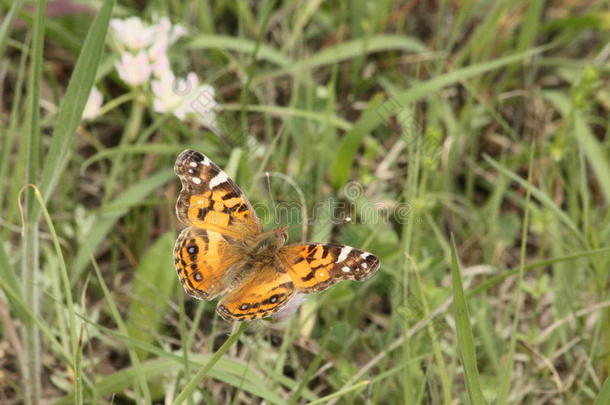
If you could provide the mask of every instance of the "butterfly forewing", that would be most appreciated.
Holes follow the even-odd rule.
[[[191,150],[186,150],[178,156],[175,165],[175,171],[182,184],[182,190],[177,200],[176,209],[178,219],[186,225],[217,232],[237,238],[252,237],[261,233],[261,225],[251,205],[239,188],[218,166],[201,153]]]

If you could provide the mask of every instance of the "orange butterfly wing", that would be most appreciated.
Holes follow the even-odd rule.
[[[179,220],[186,225],[221,233],[228,236],[238,239],[253,237],[261,233],[262,229],[260,222],[250,203],[236,184],[215,164],[208,158],[201,153],[191,150],[185,150],[177,158],[174,169],[182,184],[182,190],[179,195],[176,205],[176,211]]]
[[[298,292],[309,293],[321,291],[342,280],[364,280],[370,277],[378,270],[380,262],[376,256],[368,252],[340,244],[308,243],[304,244],[291,244],[281,249],[278,255],[291,278]]]
[[[246,279],[242,281],[237,288],[227,293],[218,304],[217,312],[224,320],[249,320],[267,317],[282,308],[296,292],[290,276],[282,270],[280,264],[264,263],[256,263]]]
[[[230,268],[243,260],[246,241],[251,240],[260,234],[262,228],[254,210],[237,185],[215,164],[201,153],[191,150],[185,150],[177,158],[174,169],[180,179],[182,186],[176,205],[177,218],[189,228],[183,230],[176,243],[174,251],[176,269],[181,282],[188,294],[199,299],[211,299],[227,290],[230,282],[227,278],[227,273]]]
[[[339,281],[348,279],[363,280],[374,274],[379,268],[379,259],[370,253],[344,245],[311,243],[289,245],[253,261],[246,253],[259,242],[262,226],[251,205],[238,187],[220,168],[199,152],[187,150],[179,154],[174,168],[183,186],[176,204],[176,211],[179,220],[188,227],[181,232],[174,249],[175,263],[179,278],[187,293],[195,298],[208,300],[226,292],[217,307],[218,314],[226,320],[250,320],[269,316],[284,307],[297,292],[310,293],[324,290]]]
[[[179,279],[187,293],[195,298],[209,300],[224,292],[229,287],[225,277],[227,270],[240,261],[243,256],[243,250],[239,243],[219,233],[190,227],[183,230],[177,240],[174,250],[174,260]]]

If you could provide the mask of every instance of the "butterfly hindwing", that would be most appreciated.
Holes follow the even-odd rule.
[[[212,299],[226,290],[228,284],[225,280],[225,275],[228,269],[240,261],[243,255],[243,251],[238,242],[216,232],[190,227],[183,230],[177,240],[174,250],[174,257],[176,269],[180,280],[186,292],[195,298],[207,300]]]
[[[186,225],[218,232],[236,238],[260,235],[262,228],[254,210],[237,185],[214,163],[201,153],[191,150],[186,150],[178,156],[175,165],[175,171],[183,186],[177,201],[176,208],[178,219]]]
[[[280,264],[274,265],[267,263],[255,263],[247,278],[242,281],[237,288],[227,293],[218,304],[217,309],[218,314],[225,320],[249,320],[268,317],[283,307],[296,292],[290,276],[282,269]]]
[[[288,245],[280,250],[279,256],[298,291],[308,293],[321,291],[342,280],[364,280],[373,275],[379,268],[379,259],[371,253],[344,245],[327,243],[307,243]]]

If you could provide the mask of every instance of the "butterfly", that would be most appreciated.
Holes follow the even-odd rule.
[[[326,243],[298,243],[285,245],[288,237],[286,226],[263,233],[262,226],[251,204],[231,178],[206,156],[193,150],[186,150],[177,157],[175,171],[183,186],[175,205],[178,220],[187,226],[179,235],[174,250],[174,260],[179,279],[187,294],[198,299],[209,300],[222,295],[215,311],[224,319],[242,321],[268,317],[281,309],[298,293],[312,293],[324,290],[341,280],[364,280],[373,275],[379,268],[380,262],[376,256],[368,252],[340,244]]]

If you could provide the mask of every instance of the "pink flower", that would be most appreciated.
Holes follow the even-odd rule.
[[[103,101],[103,96],[99,90],[94,86],[91,90],[88,99],[87,103],[84,109],[82,119],[85,120],[93,120],[99,115],[100,111]]]
[[[141,50],[148,47],[153,42],[156,31],[156,27],[147,26],[139,17],[131,17],[125,20],[117,19],[111,19],[110,25],[113,35],[117,42],[130,50],[135,51]]]
[[[155,62],[164,58],[167,58],[167,53],[170,46],[187,33],[186,28],[178,24],[172,25],[170,20],[166,17],[160,18],[162,19],[154,18],[157,24],[153,26],[155,30],[154,38],[151,46],[148,51],[151,61]],[[169,68],[169,63],[167,65]]]
[[[167,39],[168,43],[172,44],[182,37],[186,35],[187,31],[185,27],[179,24],[172,24],[168,17],[163,17],[159,19],[155,19],[156,25],[157,38],[161,37],[165,37]]]
[[[210,128],[216,130],[215,122],[216,114],[216,110],[218,105],[214,98],[214,90],[210,85],[200,84],[199,79],[195,73],[191,71],[184,79],[176,78],[171,72],[167,72],[158,79],[152,82],[151,88],[155,97],[153,108],[156,112],[165,113],[170,111],[179,119],[184,121],[192,117],[201,124]]]
[[[141,51],[135,56],[129,53],[124,53],[120,61],[115,64],[115,67],[121,79],[128,84],[135,86],[139,85],[149,80],[152,72],[152,68],[145,52]]]
[[[167,53],[161,53],[154,59],[151,58],[152,62],[152,67],[153,75],[158,78],[161,78],[168,75],[173,75]]]
[[[163,74],[156,80],[152,80],[151,87],[154,97],[153,108],[155,112],[163,113],[172,112],[182,103],[183,99],[181,95],[176,91],[174,87],[177,81],[175,77],[171,71],[168,71]]]

